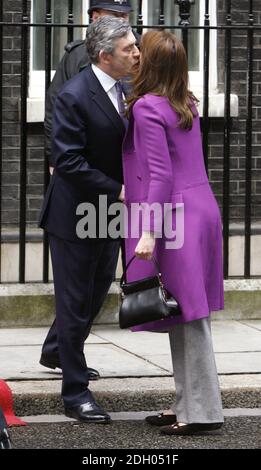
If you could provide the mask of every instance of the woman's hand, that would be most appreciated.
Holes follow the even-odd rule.
[[[154,235],[150,232],[143,232],[142,236],[135,250],[135,254],[137,258],[145,260],[151,260],[152,258],[153,252],[155,248],[155,240]]]
[[[126,186],[122,185],[122,189],[120,195],[119,194],[119,199],[121,202],[125,202],[125,187]]]

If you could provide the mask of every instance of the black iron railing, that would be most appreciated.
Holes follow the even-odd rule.
[[[3,102],[3,28],[2,24],[3,20],[3,6],[1,3],[0,10],[0,283],[1,281],[1,277],[2,255],[2,251],[1,247],[2,237],[2,162],[3,148],[2,144],[3,126],[2,116]]]
[[[224,275],[226,279],[229,274],[230,213],[230,196],[231,122],[231,108],[230,99],[232,88],[231,70],[232,50],[231,42],[234,31],[243,31],[247,36],[247,46],[245,50],[247,61],[246,72],[247,76],[246,89],[246,108],[245,183],[245,218],[244,222],[245,232],[245,245],[244,274],[245,278],[251,278],[251,229],[252,225],[251,210],[252,184],[252,149],[253,141],[252,137],[253,101],[253,66],[254,40],[255,34],[261,32],[261,25],[254,24],[253,0],[248,1],[249,9],[245,24],[233,24],[231,14],[231,0],[226,0],[226,19],[224,24],[210,24],[209,0],[204,1],[205,8],[204,23],[199,25],[192,25],[190,19],[191,11],[200,0],[174,0],[179,9],[179,19],[178,24],[167,24],[165,13],[166,2],[159,0],[159,12],[158,25],[146,25],[143,20],[143,0],[138,0],[134,27],[140,33],[149,28],[168,28],[176,31],[181,30],[183,42],[187,50],[189,46],[188,39],[189,31],[198,30],[204,32],[203,94],[202,137],[206,168],[208,169],[209,159],[209,140],[210,128],[209,105],[210,49],[210,31],[224,32],[224,108],[223,131],[223,212],[224,247]],[[35,23],[30,20],[30,14],[27,0],[22,0],[22,7],[21,18],[19,22],[4,21],[4,1],[0,5],[0,108],[1,114],[3,107],[3,40],[5,28],[20,28],[21,32],[20,125],[20,201],[19,224],[19,283],[25,283],[26,245],[26,207],[27,185],[27,110],[29,55],[29,33],[31,27],[44,28],[45,32],[45,88],[49,87],[51,79],[51,38],[53,28],[67,28],[69,41],[73,40],[74,28],[79,27],[84,28],[88,26],[74,23],[74,0],[68,0],[68,19],[67,23],[54,24],[52,14],[52,0],[45,0],[46,11],[44,23]],[[43,243],[44,250],[43,263],[43,282],[48,282],[48,238],[45,233]],[[0,179],[2,175],[3,149],[2,143],[3,129],[2,113],[0,119]],[[44,191],[46,191],[49,181],[48,160],[44,164],[43,179]],[[0,186],[0,236],[2,232],[2,203],[3,199]],[[0,268],[1,266],[1,242],[0,244]]]

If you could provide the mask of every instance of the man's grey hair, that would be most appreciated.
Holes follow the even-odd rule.
[[[117,39],[125,37],[128,33],[132,31],[130,24],[124,19],[110,16],[105,16],[99,18],[88,26],[86,36],[86,47],[91,63],[96,64],[99,62],[99,53],[102,51],[112,55],[117,45]]]

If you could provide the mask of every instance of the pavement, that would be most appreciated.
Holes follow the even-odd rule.
[[[113,325],[95,326],[84,348],[89,365],[98,369],[102,378],[95,382],[90,382],[90,387],[100,405],[109,412],[112,418],[112,424],[108,426],[82,424],[65,417],[60,396],[61,372],[48,370],[39,364],[41,347],[48,328],[26,328],[0,329],[0,378],[7,381],[13,393],[16,415],[22,417],[30,426],[10,428],[11,438],[15,449],[86,449],[104,449],[108,452],[119,449],[147,449],[179,449],[221,449],[261,449],[261,320],[222,321],[212,321],[213,341],[223,400],[225,423],[221,430],[196,436],[173,437],[161,435],[159,429],[148,425],[144,420],[145,416],[167,408],[175,400],[175,390],[171,364],[168,334],[147,332],[133,333],[128,330],[124,331]]]
[[[85,351],[88,365],[99,370],[102,378],[94,382],[90,382],[90,388],[94,393],[99,403],[110,412],[142,412],[167,408],[174,400],[175,394],[168,335],[163,333],[142,332],[134,333],[128,330],[120,330],[116,325],[106,326],[96,325],[93,329],[85,346]],[[18,416],[53,415],[63,415],[63,408],[60,398],[61,374],[58,370],[52,371],[40,365],[39,360],[42,344],[47,332],[47,328],[14,328],[12,329],[0,329],[0,378],[7,381],[14,395],[15,409]],[[212,322],[213,341],[224,406],[227,410],[235,409],[255,409],[260,414],[261,402],[261,320],[221,321],[217,320]]]

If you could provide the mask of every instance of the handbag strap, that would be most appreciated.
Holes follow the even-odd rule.
[[[122,285],[126,283],[126,277],[127,271],[130,266],[136,257],[135,254],[130,260],[124,270],[120,281],[120,285],[122,288]],[[158,262],[155,258],[154,255],[151,260],[147,260],[153,262],[156,269],[158,273],[158,276],[161,277],[160,267]]]

